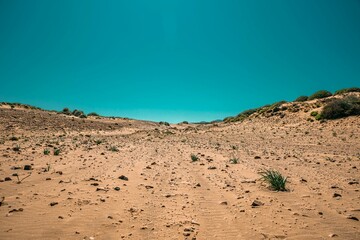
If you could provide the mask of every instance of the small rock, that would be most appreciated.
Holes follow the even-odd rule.
[[[209,170],[213,170],[217,168],[214,166],[209,166],[208,168]]]
[[[127,177],[123,175],[122,175],[118,178],[125,181],[128,181],[128,177]]]
[[[333,198],[340,197],[342,197],[342,195],[337,193],[334,193],[333,196]]]
[[[359,221],[359,219],[357,217],[350,215],[346,218],[352,220]]]
[[[30,165],[25,165],[24,168],[24,170],[32,170],[32,166]]]
[[[251,205],[252,207],[256,207],[264,205],[265,204],[257,200],[254,200]]]
[[[359,182],[357,181],[349,181],[348,184],[351,185],[355,184],[359,184]]]
[[[53,206],[54,206],[58,204],[58,202],[52,202],[48,205]]]
[[[330,239],[331,238],[336,237],[338,237],[338,235],[333,233],[334,234],[329,234]]]
[[[9,177],[5,177],[4,181],[10,181],[13,180]]]
[[[114,190],[119,191],[120,191],[120,187],[115,187]]]
[[[259,156],[255,156],[254,159],[261,159],[261,157]]]

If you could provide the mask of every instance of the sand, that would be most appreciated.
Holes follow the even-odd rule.
[[[309,112],[301,108],[298,112],[286,112],[285,116],[259,116],[240,122],[196,125],[192,124],[173,124],[166,126],[157,123],[116,118],[91,117],[84,119],[43,111],[3,105],[0,109],[0,239],[228,239],[360,239],[360,173],[360,117],[354,117],[322,122],[308,122]],[[274,192],[261,180],[258,172],[263,169],[275,169],[288,178],[287,192]],[[197,155],[200,159],[194,162],[190,159],[191,154]],[[230,158],[238,158],[238,164],[230,164]],[[54,149],[60,149],[59,155],[54,155]],[[49,149],[49,155],[44,154],[45,149]]]

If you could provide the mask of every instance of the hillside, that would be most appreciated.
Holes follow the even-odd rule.
[[[360,93],[341,93],[334,96],[302,102],[291,102],[259,109],[240,119],[208,124],[164,124],[119,118],[92,117],[82,118],[42,110],[2,104],[0,110],[0,239],[233,239],[360,239],[360,176],[360,116],[351,116],[332,120],[316,119],[315,111],[320,113],[325,105],[335,98],[343,99],[349,95],[360,97]],[[259,170],[274,169],[287,178],[286,192],[273,191],[260,179]],[[190,155],[196,155],[198,159],[193,161]]]

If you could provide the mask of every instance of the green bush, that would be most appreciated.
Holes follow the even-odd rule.
[[[115,146],[111,146],[110,149],[110,151],[115,152],[119,152],[119,149]]]
[[[90,112],[92,113],[87,114],[87,116],[98,116],[100,115],[94,112]]]
[[[327,97],[332,96],[332,93],[326,90],[322,90],[315,92],[315,93],[310,96],[309,96],[308,100],[319,99]]]
[[[60,149],[55,149],[54,151],[54,155],[57,156],[60,154]]]
[[[262,180],[263,180],[268,183],[269,183],[271,188],[276,191],[286,191],[286,186],[287,178],[283,177],[278,171],[274,170],[265,170],[258,173],[262,176]]]
[[[44,149],[43,153],[45,154],[43,155],[49,155],[50,154],[50,150],[48,149]]]
[[[334,93],[334,95],[338,95],[340,94],[352,92],[360,92],[360,88],[354,87],[350,88],[346,88],[338,90]]]
[[[309,114],[314,117],[318,115],[318,112],[317,111],[313,111]]]
[[[228,161],[232,164],[238,164],[239,160],[238,158],[232,158]]]
[[[360,115],[360,98],[353,96],[349,96],[343,99],[336,99],[325,105],[321,113],[322,118],[325,119],[336,119],[344,117],[356,115]]]
[[[72,112],[68,109],[70,108],[64,108],[62,111],[63,114],[70,115],[71,113]]]
[[[308,100],[308,96],[300,96],[293,101],[297,102],[304,102]]]
[[[195,154],[191,154],[191,158],[192,162],[198,161],[199,159]]]

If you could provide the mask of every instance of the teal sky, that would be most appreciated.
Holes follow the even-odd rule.
[[[360,86],[360,0],[292,0],[249,0],[245,1],[177,0],[150,1],[146,0],[116,1],[65,0],[57,1],[0,0],[0,101],[19,102],[57,110],[67,107],[101,114],[169,122],[213,120],[236,114],[243,110],[282,100],[292,100],[300,95],[308,95],[320,89],[335,90],[346,87]]]

